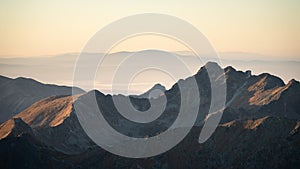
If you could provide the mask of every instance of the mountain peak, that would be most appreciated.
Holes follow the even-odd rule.
[[[291,86],[298,85],[300,84],[299,81],[294,80],[296,79],[291,79],[287,84],[287,86]]]
[[[236,69],[231,66],[228,66],[225,68],[224,69],[225,72],[236,71]]]
[[[210,61],[208,61],[205,65],[200,68],[196,74],[196,75],[200,74],[204,71],[210,70],[211,72],[209,73],[218,72],[222,69],[223,70],[218,63]]]
[[[165,92],[166,90],[165,86],[162,85],[158,83],[154,85],[154,86],[144,93],[138,96],[135,97],[142,98],[149,98],[147,99],[153,98],[157,98]]]
[[[272,75],[268,73],[264,73],[258,76],[261,77],[264,81],[266,83],[265,90],[277,87],[281,87],[286,85],[285,84],[282,79],[276,76]]]
[[[164,86],[159,83],[156,84],[150,89],[148,91],[156,89],[161,89],[159,90],[165,91],[166,90],[165,86]]]
[[[208,61],[205,65],[206,66],[219,66],[218,63],[212,61]]]
[[[222,69],[220,65],[219,64],[215,62],[210,61],[208,62],[203,66],[207,69],[217,69],[218,70]]]

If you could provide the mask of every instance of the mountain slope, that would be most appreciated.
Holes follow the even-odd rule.
[[[292,119],[300,119],[300,107],[298,103],[300,103],[300,87],[299,83],[293,79],[288,84],[284,84],[284,82],[279,78],[266,73],[255,76],[250,76],[245,72],[240,72],[236,71],[229,67],[228,66],[225,70],[227,85],[227,106],[224,112],[223,118],[223,122],[227,122],[236,119],[241,119],[260,118],[269,115],[281,117],[286,117]]]
[[[7,120],[25,109],[37,101],[50,96],[61,95],[72,95],[72,88],[70,87],[53,85],[47,84],[43,84],[32,79],[23,78],[19,78],[13,79],[2,76],[0,76],[0,94],[1,92],[0,101],[0,123],[1,123]],[[78,88],[74,88],[76,93],[80,93],[85,92]]]
[[[59,125],[68,117],[69,117],[72,111],[72,107],[73,99],[76,99],[76,96],[67,96],[61,95],[63,96],[52,96],[37,102],[32,105],[27,109],[20,113],[15,116],[16,118],[20,118],[22,119],[29,125],[33,128],[52,127],[58,126]]]
[[[33,132],[31,128],[20,118],[13,118],[0,125],[0,140],[5,138],[12,137],[19,137],[23,135],[24,134],[32,134]]]
[[[73,107],[73,101],[76,100],[79,95],[73,96],[52,96],[37,102],[31,106],[27,109],[15,116],[14,118],[20,118],[26,122],[31,128],[35,130],[37,139],[54,148],[55,149],[64,153],[76,153],[84,151],[90,147],[95,146],[82,129],[74,112]]]

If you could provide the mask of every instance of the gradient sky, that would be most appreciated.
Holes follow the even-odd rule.
[[[104,26],[122,17],[139,13],[152,12],[169,14],[184,19],[197,27],[210,41],[215,47],[218,52],[230,52],[234,51],[245,52],[258,53],[284,59],[288,58],[293,59],[300,59],[300,0],[294,0],[213,0],[187,0],[183,1],[167,0],[153,0],[149,1],[133,0],[122,1],[110,0],[79,0],[75,1],[69,0],[53,0],[49,1],[33,0],[1,0],[0,5],[0,57],[33,56],[49,55],[72,52],[80,52],[84,45],[93,34]],[[178,51],[183,49],[176,45],[171,45],[166,41],[157,41],[156,37],[144,40],[143,46],[140,42],[142,39],[133,40],[117,48],[119,50],[140,50],[150,47]]]

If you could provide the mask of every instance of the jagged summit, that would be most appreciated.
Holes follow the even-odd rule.
[[[264,79],[265,83],[269,85],[264,86],[267,87],[264,89],[268,89],[276,87],[281,87],[285,85],[285,84],[282,79],[276,76],[272,75],[268,73],[263,73],[257,76],[260,77],[262,79]]]

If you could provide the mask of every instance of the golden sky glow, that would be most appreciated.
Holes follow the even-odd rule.
[[[48,55],[72,52],[80,52],[84,45],[93,34],[104,26],[117,19],[133,14],[149,12],[169,14],[184,19],[197,27],[210,41],[219,52],[235,51],[259,53],[276,57],[289,58],[300,58],[300,1],[296,0],[254,0],[250,1],[242,0],[209,0],[205,1],[197,0],[187,0],[183,1],[167,0],[162,1],[156,0],[148,1],[134,0],[124,1],[80,0],[76,1],[68,0],[54,0],[50,1],[30,0],[23,1],[17,0],[2,0],[0,3],[0,57],[25,56],[31,56]],[[117,47],[115,51],[138,50],[142,50],[146,48],[158,48],[159,46],[164,49],[177,51],[184,50],[178,45],[171,45],[164,40],[158,40],[152,37],[136,38]],[[141,45],[141,41],[148,42]]]

